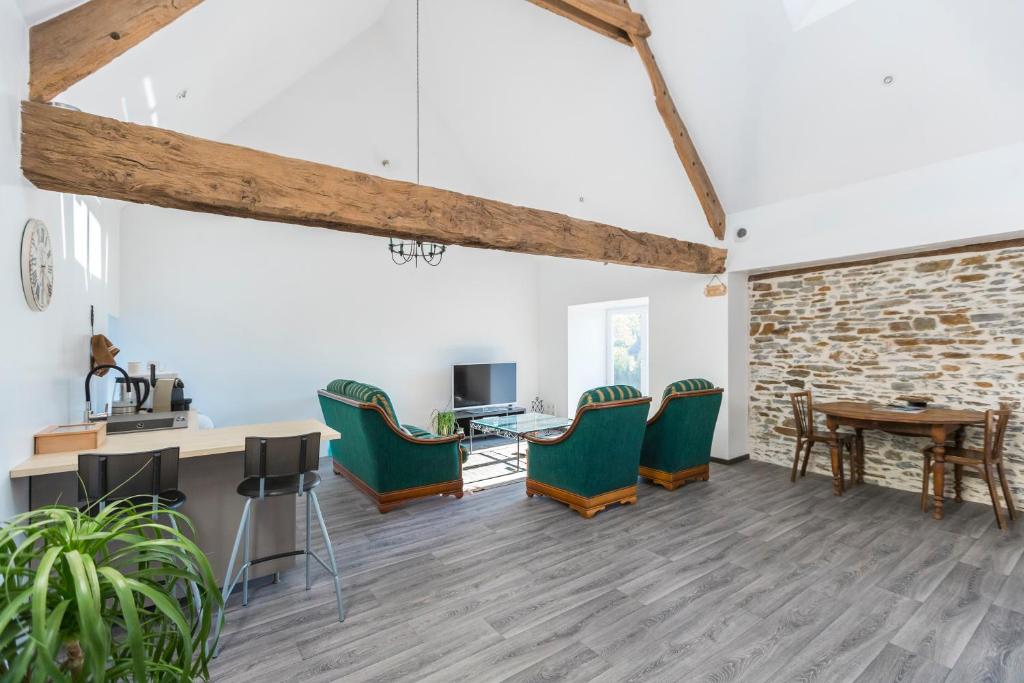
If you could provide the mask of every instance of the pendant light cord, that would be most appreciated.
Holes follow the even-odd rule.
[[[420,138],[420,0],[416,0],[416,70],[415,74],[416,80],[416,183],[420,185],[420,149],[421,145]]]

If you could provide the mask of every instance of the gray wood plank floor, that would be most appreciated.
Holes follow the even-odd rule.
[[[252,589],[248,608],[236,596],[230,601],[221,654],[211,670],[213,681],[733,681],[1024,681],[1024,521],[1000,533],[988,506],[947,502],[947,518],[939,523],[919,511],[917,495],[865,485],[833,498],[830,480],[813,474],[791,485],[786,468],[757,462],[712,467],[711,480],[671,492],[640,482],[639,505],[612,507],[588,521],[548,498],[527,499],[522,482],[468,495],[462,501],[434,497],[383,515],[344,479],[332,475],[325,462],[320,498],[343,577],[348,619],[338,624],[331,581],[314,565],[314,588],[306,593],[302,568],[285,573],[280,583]]]

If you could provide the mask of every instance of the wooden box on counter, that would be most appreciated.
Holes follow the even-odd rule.
[[[52,425],[34,435],[34,454],[38,455],[74,451],[85,452],[99,448],[106,440],[106,422],[101,422],[64,425]]]

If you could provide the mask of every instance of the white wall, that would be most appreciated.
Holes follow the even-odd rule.
[[[461,362],[518,361],[520,396],[525,403],[537,392],[536,257],[451,247],[438,268],[393,265],[384,239],[323,230],[130,205],[124,211],[122,316],[116,323],[117,342],[132,359],[161,361],[181,374],[197,407],[220,425],[321,416],[314,392],[336,378],[352,378],[377,384],[389,392],[401,420],[427,427],[431,410],[445,407],[451,399],[451,364]],[[415,178],[414,62],[397,60],[378,26],[305,77],[231,133],[228,141],[302,158],[404,179]],[[458,183],[461,191],[479,191],[476,175],[430,110],[423,110],[423,182],[436,185]]]
[[[546,401],[555,400],[559,414],[565,415],[580,397],[565,398],[569,380],[567,357],[568,339],[568,306],[620,299],[649,297],[650,392],[653,397],[652,411],[657,410],[664,387],[676,380],[703,376],[730,392],[727,361],[728,302],[726,298],[706,298],[703,293],[708,277],[588,262],[546,258],[539,268],[539,395]],[[724,458],[728,453],[728,415],[724,407],[718,420],[712,456]]]
[[[129,207],[124,216],[122,316],[114,328],[126,358],[158,361],[180,372],[197,409],[211,416],[217,426],[321,416],[314,392],[336,378],[352,378],[376,384],[389,392],[401,420],[427,427],[430,410],[445,407],[450,400],[450,366],[457,362],[518,361],[520,397],[533,396],[536,380],[535,309],[536,289],[531,258],[453,248],[438,268],[392,265],[385,240],[322,230],[150,208]],[[477,297],[464,294],[466,282],[495,283]],[[500,306],[495,310],[483,305],[484,297]]]
[[[104,228],[104,235],[93,235],[90,266],[90,243],[82,213],[75,214],[72,197],[33,189],[20,171],[20,100],[27,98],[27,27],[13,0],[0,0],[0,219],[0,261],[3,275],[0,290],[0,313],[4,331],[0,338],[3,383],[0,395],[0,520],[27,506],[27,479],[12,483],[6,475],[9,468],[32,454],[32,435],[45,426],[80,419],[84,401],[82,381],[89,368],[89,304],[96,306],[97,331],[105,331],[108,312],[116,303],[115,271],[119,210],[114,202],[89,199],[85,202]],[[20,278],[20,239],[27,218],[41,218],[49,228],[55,252],[55,291],[50,307],[41,313],[31,311],[24,300]]]
[[[728,217],[730,234],[741,226],[750,229],[750,238],[742,243],[730,243],[729,270],[776,269],[784,266],[903,251],[933,245],[1015,236],[1024,230],[1024,146],[1023,142],[804,197],[733,214]]]
[[[735,459],[749,454],[747,416],[749,389],[749,350],[748,335],[749,313],[749,299],[747,295],[747,275],[743,273],[730,273],[727,278],[728,294],[728,342],[727,346],[728,362],[728,391],[725,397],[725,404],[728,416],[728,450],[725,459]]]
[[[574,407],[580,396],[586,390],[606,384],[607,370],[607,334],[606,309],[601,304],[589,304],[569,305],[567,312],[567,342],[565,351],[567,368],[567,390],[560,396],[550,396],[545,399],[546,412],[557,410],[566,417],[574,415]]]

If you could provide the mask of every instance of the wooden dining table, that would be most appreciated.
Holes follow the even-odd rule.
[[[944,491],[944,460],[946,443],[952,437],[958,447],[962,447],[967,425],[983,424],[985,417],[984,412],[938,408],[926,408],[920,411],[912,412],[865,402],[849,401],[814,403],[814,410],[825,415],[828,429],[836,436],[840,427],[850,427],[856,431],[856,458],[859,464],[863,462],[864,448],[863,433],[864,429],[877,430],[897,435],[930,438],[934,445],[933,490],[934,497],[933,514],[934,519],[943,519]],[[834,437],[831,448],[831,465],[833,477],[833,494],[839,497],[844,491],[844,487],[839,439]]]

